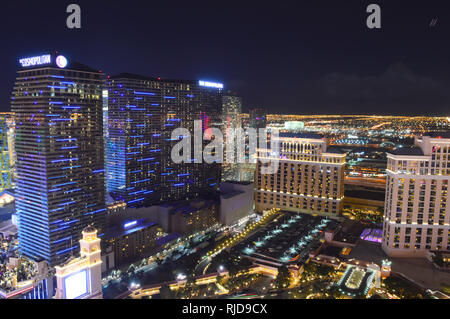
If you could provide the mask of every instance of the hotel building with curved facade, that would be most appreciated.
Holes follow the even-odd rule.
[[[344,178],[345,154],[334,147],[327,147],[327,139],[319,134],[302,134],[281,134],[278,139],[279,151],[275,152],[265,149],[257,149],[257,166],[255,174],[255,209],[260,212],[274,207],[289,211],[322,214],[332,216],[337,216],[341,214],[344,195]],[[261,174],[261,168],[271,164],[260,161],[267,160],[279,161],[279,167],[275,174]]]
[[[409,148],[399,148],[387,154],[387,173],[385,207],[383,237],[382,248],[389,256],[400,257],[426,257],[428,250],[450,250],[450,212],[448,187],[450,180],[450,134],[446,133],[432,133],[415,137],[415,147]]]

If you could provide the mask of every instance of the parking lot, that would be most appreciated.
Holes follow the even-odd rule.
[[[304,262],[308,257],[310,252],[318,247],[321,243],[322,234],[326,229],[335,228],[337,221],[318,216],[314,216],[306,214],[298,214],[287,212],[283,212],[281,216],[277,217],[273,222],[264,227],[244,241],[234,247],[233,250],[238,254],[242,254],[247,256],[266,259],[270,261],[283,264],[298,263]]]

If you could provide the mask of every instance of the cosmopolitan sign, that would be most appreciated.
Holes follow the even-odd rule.
[[[201,80],[198,82],[200,86],[216,88],[221,89],[223,89],[224,85],[221,83],[219,83],[204,81]]]
[[[23,67],[33,66],[47,64],[51,63],[51,55],[43,55],[41,56],[32,57],[24,58],[20,59],[19,62],[22,66]]]

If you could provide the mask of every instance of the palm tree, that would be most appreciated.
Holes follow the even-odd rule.
[[[275,286],[279,289],[285,288],[289,287],[289,286],[291,282],[291,275],[288,268],[284,265],[278,269],[278,274],[275,280]]]

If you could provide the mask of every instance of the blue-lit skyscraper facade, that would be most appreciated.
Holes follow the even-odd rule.
[[[79,237],[83,228],[90,223],[102,231],[105,217],[104,158],[103,144],[102,95],[103,75],[97,71],[57,55],[46,55],[19,60],[23,67],[19,69],[12,97],[12,109],[15,113],[16,121],[16,209],[19,219],[19,249],[22,254],[31,258],[44,258],[53,266],[62,262],[72,254],[77,252]]]
[[[121,74],[108,79],[108,126],[107,149],[107,190],[115,200],[122,200],[132,207],[148,206],[162,202],[194,198],[202,194],[216,191],[220,180],[220,164],[192,163],[174,164],[171,159],[172,146],[179,140],[171,140],[172,131],[180,126],[193,132],[194,120],[202,120],[202,134],[209,126],[220,125],[222,101],[220,88],[201,86],[196,81],[167,80],[128,74]]]

